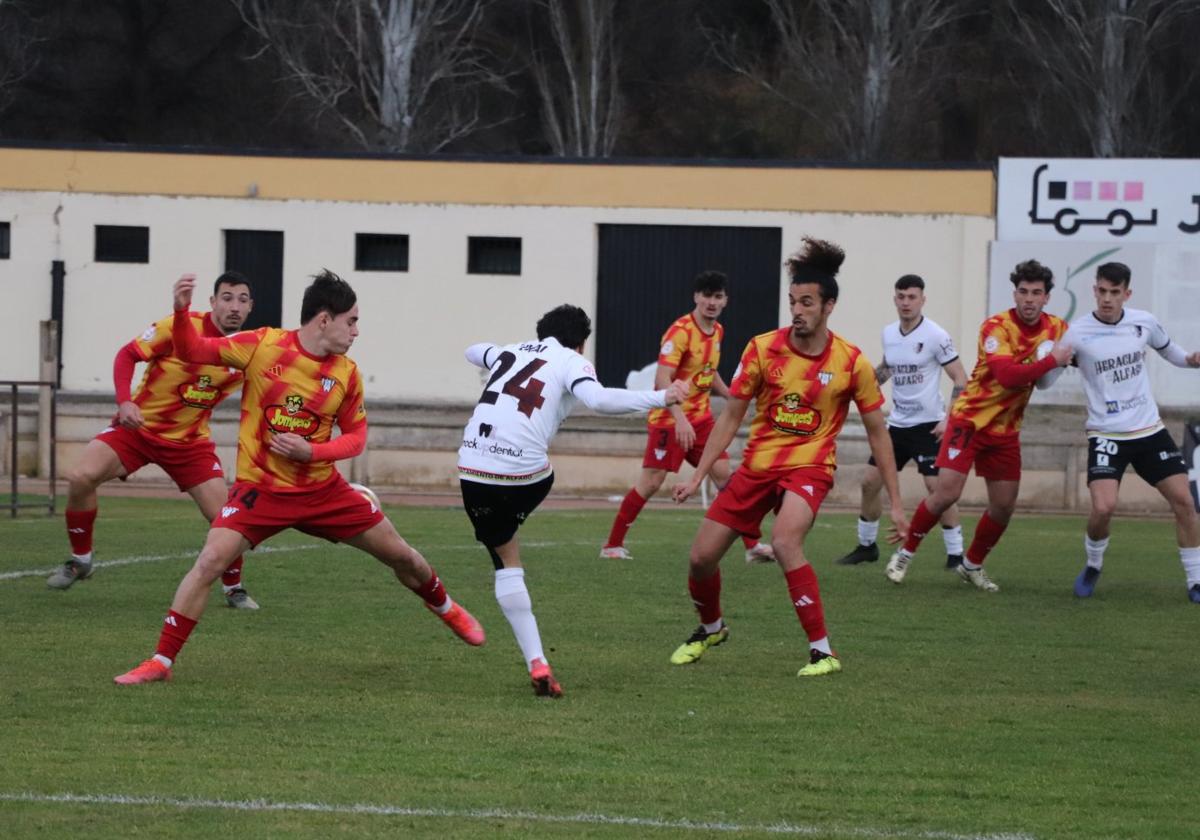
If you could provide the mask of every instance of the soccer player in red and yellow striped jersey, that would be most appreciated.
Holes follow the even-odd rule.
[[[227,365],[244,371],[237,479],[191,570],[180,583],[162,629],[155,655],[113,681],[125,685],[170,679],[173,662],[204,611],[210,586],[233,557],[291,526],[331,541],[342,541],[368,553],[392,569],[398,580],[421,597],[428,608],[470,645],[484,644],[484,630],[470,613],[450,599],[439,578],[420,553],[406,543],[376,505],[372,494],[356,491],[334,467],[334,461],[356,456],[365,449],[367,426],[361,378],[354,363],[345,356],[358,333],[358,301],[349,284],[329,271],[322,271],[304,293],[299,330],[267,328],[217,339],[197,335],[187,311],[196,279],[188,274],[176,282],[172,337],[179,356],[192,362]],[[331,440],[334,423],[343,434]]]
[[[1033,259],[1018,264],[1009,277],[1014,287],[1014,308],[988,318],[980,328],[977,363],[963,392],[952,405],[936,464],[939,471],[933,490],[915,511],[907,541],[891,558],[886,568],[887,578],[901,584],[920,542],[947,509],[960,498],[972,465],[987,485],[988,504],[957,573],[985,592],[1000,591],[983,569],[984,561],[1005,530],[1011,518],[1018,494],[1021,469],[1019,433],[1024,411],[1036,382],[1046,387],[1069,361],[1073,352],[1063,339],[1068,325],[1061,319],[1044,312],[1054,282],[1051,270]]]
[[[661,487],[668,473],[677,472],[685,460],[693,466],[698,463],[714,423],[710,402],[710,392],[728,399],[728,387],[718,372],[724,329],[718,320],[728,301],[727,277],[721,272],[705,271],[696,276],[693,296],[694,309],[671,324],[662,337],[655,378],[655,389],[665,389],[674,379],[690,383],[689,395],[683,404],[651,411],[647,419],[648,433],[641,473],[635,485],[623,498],[607,539],[600,552],[600,558],[633,559],[624,545],[626,534],[647,502]],[[747,536],[745,540],[747,562],[769,561],[774,558],[769,546]],[[727,455],[723,454],[712,470],[711,477],[718,487],[723,487],[729,479],[730,469]]]
[[[113,379],[118,411],[109,425],[90,442],[68,475],[69,489],[65,515],[72,557],[46,580],[49,587],[63,590],[91,575],[94,524],[98,507],[98,486],[117,477],[123,479],[150,463],[160,466],[183,492],[188,492],[210,523],[218,514],[227,494],[223,471],[210,438],[209,422],[212,409],[241,386],[242,372],[221,366],[185,362],[175,353],[171,334],[172,316],[152,324],[144,333],[121,348],[114,359]],[[230,335],[240,329],[253,307],[252,290],[246,278],[237,272],[226,272],[216,279],[209,313],[191,313],[194,327],[208,337]],[[241,583],[241,556],[221,575],[227,602],[233,608],[258,609]],[[131,395],[130,384],[138,362],[148,365],[138,389]]]
[[[856,403],[891,503],[890,515],[898,539],[906,533],[890,436],[880,408],[884,404],[872,366],[859,349],[830,331],[827,322],[839,295],[835,276],[845,258],[842,249],[829,242],[805,238],[803,249],[787,261],[792,325],[752,339],[743,354],[727,406],[719,418],[691,481],[675,486],[674,498],[681,503],[694,493],[719,456],[731,442],[752,400],[756,401],[756,410],[742,464],[708,510],[691,547],[688,588],[700,616],[700,627],[671,655],[672,664],[690,664],[729,636],[721,614],[719,561],[739,534],[758,536],[761,518],[773,508],[777,515],[772,537],[775,556],[783,570],[789,594],[810,643],[809,662],[797,674],[803,677],[827,675],[842,670],[828,640],[817,578],[804,553],[804,540],[831,485],[836,464],[836,438],[844,423],[850,402]]]

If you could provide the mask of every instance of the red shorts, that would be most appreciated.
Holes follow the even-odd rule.
[[[809,505],[815,517],[823,500],[833,485],[833,478],[828,469],[821,467],[802,467],[791,470],[766,473],[750,471],[741,466],[732,476],[729,482],[718,494],[706,513],[706,518],[722,524],[747,537],[757,539],[761,537],[761,522],[768,512],[779,512],[786,490],[796,493]]]
[[[170,442],[147,433],[128,429],[122,426],[110,426],[98,434],[95,438],[113,449],[129,476],[148,463],[156,464],[164,470],[182,492],[214,478],[224,480],[224,474],[212,441],[204,439],[184,444]]]
[[[335,542],[357,536],[384,520],[384,514],[364,496],[353,489],[340,474],[336,473],[326,484],[304,491],[278,492],[252,482],[237,482],[231,487],[228,498],[219,515],[212,523],[212,527],[228,528],[242,534],[253,546],[282,531],[291,528]]]
[[[970,422],[950,417],[935,464],[939,468],[947,468],[964,474],[969,473],[973,463],[977,476],[986,479],[1008,481],[1019,481],[1021,474],[1021,455],[1019,435],[993,435],[975,428]]]
[[[694,467],[698,464],[715,422],[712,416],[708,415],[705,419],[698,422],[693,425],[696,436],[693,446],[687,451],[683,450],[677,440],[675,427],[663,428],[653,427],[648,429],[647,442],[643,462],[643,468],[660,469],[672,473],[677,472],[685,460]],[[718,460],[729,458],[728,453],[722,452]]]

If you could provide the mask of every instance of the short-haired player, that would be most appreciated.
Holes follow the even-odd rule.
[[[889,581],[902,583],[920,542],[961,494],[972,466],[986,484],[988,503],[960,565],[955,568],[962,579],[987,592],[999,591],[982,566],[1010,522],[1019,491],[1021,471],[1020,430],[1024,412],[1036,383],[1047,386],[1070,360],[1071,348],[1063,339],[1068,327],[1062,319],[1044,312],[1053,286],[1053,272],[1033,259],[1018,264],[1010,275],[1015,306],[989,318],[980,327],[977,362],[964,391],[952,405],[936,463],[939,470],[933,489],[915,511],[906,542],[890,559],[885,571]]]
[[[912,460],[923,479],[927,490],[931,491],[938,471],[935,463],[940,442],[946,428],[946,413],[940,390],[940,375],[943,370],[953,384],[951,402],[963,391],[967,378],[952,338],[941,326],[922,313],[926,301],[924,279],[917,275],[907,274],[895,281],[893,300],[899,319],[885,327],[882,334],[883,358],[875,370],[879,383],[892,382],[892,409],[887,422],[898,471]],[[836,562],[844,566],[879,560],[879,550],[876,542],[882,508],[880,500],[882,479],[873,456],[868,461],[862,480],[857,546]],[[963,550],[962,532],[957,505],[951,505],[941,517],[942,533],[949,570],[961,563]]]
[[[486,636],[478,621],[449,597],[442,582],[421,554],[407,543],[368,495],[356,491],[335,468],[335,462],[361,453],[366,445],[367,421],[361,372],[347,354],[359,332],[357,296],[349,284],[327,269],[317,274],[303,295],[300,328],[291,330],[266,327],[221,338],[202,337],[196,332],[188,311],[196,278],[186,274],[175,283],[172,337],[180,357],[194,362],[223,365],[244,371],[236,480],[195,562],[178,586],[169,612],[164,620],[154,655],[113,681],[124,686],[171,679],[173,663],[206,608],[210,586],[235,556],[288,528],[361,549],[381,562],[461,639],[471,645],[483,645]],[[335,424],[342,434],[332,437]]]
[[[730,391],[718,371],[724,331],[719,319],[729,300],[727,277],[722,272],[704,271],[695,277],[692,311],[675,320],[662,335],[654,385],[661,390],[677,379],[690,383],[690,392],[681,404],[651,411],[647,419],[647,440],[641,472],[636,484],[623,498],[605,543],[600,552],[600,558],[633,559],[625,545],[626,535],[647,501],[660,489],[668,473],[677,473],[685,461],[694,467],[698,462],[715,421],[711,412],[710,392],[727,399]],[[769,544],[745,536],[746,562],[769,562],[774,558]],[[719,489],[727,483],[731,471],[728,455],[723,453],[711,470],[710,476]]]
[[[511,627],[524,659],[535,696],[557,698],[564,693],[548,662],[527,587],[517,531],[549,493],[555,478],[547,449],[563,421],[579,402],[602,414],[621,414],[678,404],[689,393],[688,383],[674,381],[658,391],[631,391],[600,386],[593,365],[581,354],[592,327],[589,318],[581,308],[565,304],[547,312],[536,324],[536,338],[503,346],[488,343],[474,344],[466,350],[467,361],[491,373],[464,432],[457,460],[463,504],[477,539],[489,553],[495,570],[494,595]]]
[[[1076,597],[1091,597],[1102,571],[1120,484],[1125,471],[1129,466],[1168,501],[1174,516],[1178,550],[1185,575],[1189,600],[1200,605],[1200,522],[1188,487],[1188,468],[1180,451],[1162,421],[1153,395],[1146,364],[1147,349],[1152,349],[1171,364],[1181,368],[1200,368],[1200,351],[1189,353],[1171,340],[1157,318],[1149,312],[1125,306],[1131,295],[1131,270],[1123,263],[1112,262],[1099,265],[1093,287],[1096,309],[1070,323],[1076,362],[1082,375],[1087,401],[1088,472],[1087,477],[1091,506],[1084,542],[1086,561],[1073,586]]]
[[[108,426],[89,443],[68,474],[68,496],[65,516],[72,557],[47,578],[48,587],[63,590],[93,574],[93,536],[98,507],[98,487],[114,479],[125,479],[149,463],[161,467],[181,491],[190,494],[209,523],[216,518],[228,493],[223,470],[210,437],[210,420],[213,409],[242,386],[242,372],[222,366],[190,363],[178,357],[171,338],[172,316],[166,316],[118,350],[113,365],[113,383],[118,410]],[[253,308],[253,291],[249,279],[234,270],[216,277],[208,313],[192,313],[196,329],[208,337],[228,336],[239,331]],[[259,608],[242,585],[243,558],[239,555],[221,575],[227,606],[243,609]],[[137,363],[146,363],[145,373],[136,391],[131,394],[131,381]]]

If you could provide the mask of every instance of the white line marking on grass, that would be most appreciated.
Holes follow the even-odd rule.
[[[916,840],[1036,840],[1026,833],[964,834],[942,831],[862,828],[845,828],[785,823],[763,824],[700,821],[633,817],[595,813],[551,814],[519,810],[426,808],[365,804],[342,805],[314,802],[275,802],[264,800],[226,800],[109,794],[43,794],[24,792],[20,793],[0,793],[0,800],[9,802],[150,806],[184,809],[205,809],[259,812],[308,812],[328,814],[446,818],[473,820],[511,819],[539,823],[586,824],[732,833],[752,832],[801,836],[824,836],[836,834],[867,838],[912,838]]]
[[[136,556],[103,561],[97,561],[93,563],[94,568],[105,568],[182,559],[193,558],[197,556],[199,549],[190,552],[159,555]],[[0,580],[12,580],[28,577],[45,576],[55,571],[59,566],[49,568],[22,570],[0,573]],[[295,546],[269,546],[255,549],[252,555],[290,551],[308,551],[323,547],[318,544],[304,544]]]

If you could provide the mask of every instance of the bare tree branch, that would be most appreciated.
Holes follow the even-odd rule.
[[[765,0],[777,44],[774,54],[766,55],[741,43],[736,33],[706,32],[712,51],[721,63],[823,128],[835,152],[855,160],[877,160],[900,143],[905,125],[917,121],[911,104],[928,99],[939,82],[937,42],[946,28],[964,14],[961,0]],[[896,90],[904,91],[904,101],[897,102]]]
[[[1037,67],[1054,96],[1050,107],[1066,114],[1086,139],[1086,153],[1100,157],[1161,153],[1166,145],[1174,102],[1162,95],[1163,88],[1151,63],[1157,48],[1184,16],[1200,12],[1200,0],[1045,0],[1045,13],[1031,16],[1018,0],[1008,0],[1009,14],[1007,24],[1021,60]],[[1055,131],[1041,97],[1026,100],[1026,111],[1034,130]],[[1194,62],[1188,73],[1188,82],[1178,87],[1181,96],[1198,76]]]
[[[483,85],[505,86],[504,78],[493,70],[478,37],[485,11],[494,0],[300,0],[281,11],[281,5],[268,0],[231,0],[284,66],[287,79],[318,111],[339,121],[360,146],[398,151],[435,152],[481,128],[477,95]]]
[[[529,30],[532,46],[529,65],[539,96],[544,133],[554,153],[559,156],[606,157],[612,154],[620,132],[622,103],[619,86],[620,57],[615,24],[618,0],[533,0]]]

